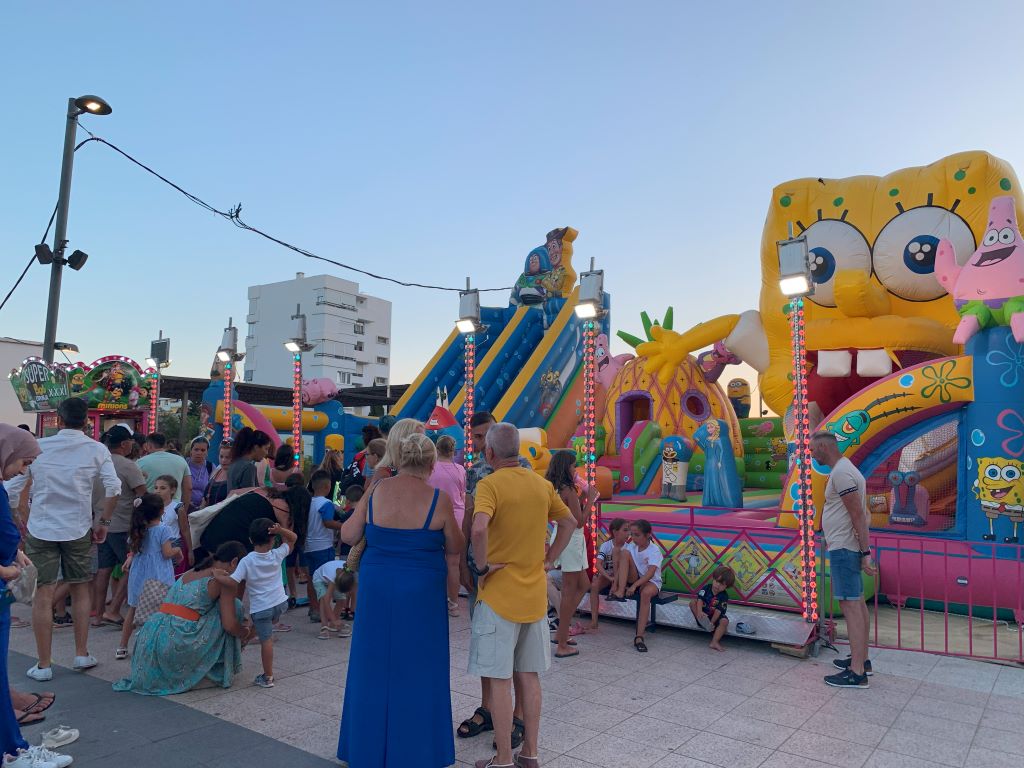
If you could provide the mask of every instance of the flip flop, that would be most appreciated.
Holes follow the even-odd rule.
[[[17,716],[17,722],[19,726],[24,726],[33,725],[45,721],[46,717],[40,713],[36,713],[24,711]]]
[[[573,639],[569,638],[571,639],[567,640],[567,644],[571,646],[575,646],[577,645],[577,641]],[[552,639],[550,643],[558,645],[558,641],[556,639]]]
[[[32,704],[20,711],[30,714],[38,714],[43,712],[53,705],[55,699],[55,695],[46,695],[35,693],[27,693],[36,700]],[[43,707],[37,708],[40,704],[49,701]]]
[[[12,618],[11,624],[11,628],[14,629],[30,627],[32,622],[22,619],[16,619]]]
[[[567,653],[561,654],[557,652],[553,654],[555,658],[566,658],[580,655],[580,651],[577,649]]]

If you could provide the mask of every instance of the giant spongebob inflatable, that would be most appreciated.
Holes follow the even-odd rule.
[[[872,382],[910,365],[959,352],[952,335],[959,321],[957,309],[934,273],[939,243],[947,240],[962,266],[986,234],[990,199],[1020,187],[1009,164],[982,151],[955,154],[927,166],[903,169],[883,177],[859,176],[843,179],[804,178],[782,183],[774,189],[761,245],[762,286],[759,309],[712,319],[681,333],[661,328],[653,329],[654,338],[637,349],[647,360],[648,370],[666,383],[686,355],[716,342],[757,370],[765,404],[783,414],[792,401],[790,330],[778,284],[777,241],[787,239],[789,226],[808,237],[814,292],[806,306],[810,401],[819,418]],[[1018,218],[1024,212],[1017,201]]]

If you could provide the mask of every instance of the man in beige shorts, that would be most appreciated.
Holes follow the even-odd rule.
[[[122,487],[108,448],[83,433],[88,416],[88,405],[81,398],[69,398],[59,404],[57,411],[60,430],[56,435],[38,440],[42,453],[27,471],[33,488],[25,539],[25,552],[38,570],[38,587],[33,603],[32,620],[39,662],[27,671],[28,677],[41,682],[53,679],[51,663],[54,591],[59,572],[70,587],[76,653],[72,668],[82,670],[96,666],[97,661],[88,651],[88,635],[91,604],[92,544],[104,542]],[[94,481],[98,478],[106,492],[102,510],[94,524],[92,502]]]
[[[473,614],[468,672],[486,679],[490,692],[497,754],[492,759],[477,761],[476,768],[536,768],[542,696],[538,674],[550,667],[550,645],[546,614],[546,568],[544,551],[548,522],[556,522],[558,531],[548,553],[549,561],[557,558],[568,544],[577,523],[550,483],[531,470],[518,466],[519,438],[517,429],[509,423],[497,423],[487,430],[485,456],[494,472],[478,483],[471,532],[473,553],[477,553],[474,568],[479,579],[476,608]],[[514,760],[512,752],[512,677],[521,693],[525,727],[523,749]]]

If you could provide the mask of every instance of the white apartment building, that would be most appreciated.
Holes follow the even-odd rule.
[[[303,355],[303,378],[330,378],[340,388],[360,386],[382,386],[390,383],[391,337],[391,302],[359,292],[358,283],[328,275],[307,276],[300,272],[292,280],[248,287],[248,329],[245,341],[244,381],[259,384],[286,387],[292,386],[292,354],[282,346],[292,333],[292,318],[298,306],[306,317],[307,342],[316,346]]]

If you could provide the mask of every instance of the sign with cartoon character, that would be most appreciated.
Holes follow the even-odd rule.
[[[108,356],[88,365],[77,363],[68,368],[70,396],[83,398],[91,408],[107,411],[128,410],[144,410],[150,407],[151,381],[156,372],[151,369],[145,371],[134,361],[124,356]]]
[[[9,379],[24,412],[54,411],[61,401],[68,397],[69,387],[67,372],[61,366],[48,364],[40,358],[30,357],[23,362],[20,368],[12,370]]]

